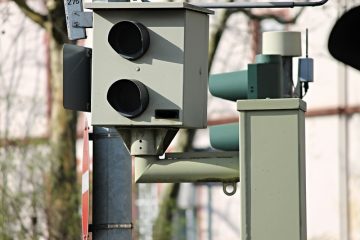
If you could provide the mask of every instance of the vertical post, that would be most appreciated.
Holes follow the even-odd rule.
[[[207,207],[208,219],[208,240],[212,240],[213,239],[212,236],[212,186],[209,182],[207,185],[208,193],[208,203]]]
[[[127,149],[124,144],[123,140],[114,128],[103,128],[94,126],[93,131],[94,135],[93,144],[93,224],[95,228],[93,231],[93,240],[110,240],[121,239],[128,240],[132,239],[132,228],[96,229],[96,224],[111,224],[114,226],[130,226],[132,219],[132,165],[131,158]],[[130,0],[109,0],[106,2],[130,2]]]
[[[186,239],[189,240],[196,240],[196,219],[195,214],[196,196],[196,191],[195,187],[193,183],[182,183],[183,185],[186,184],[188,185],[189,202],[189,206],[185,209],[186,225]]]
[[[104,128],[94,126],[93,131],[93,206],[93,223],[92,232],[93,240],[115,240],[120,239],[127,240],[131,240],[131,209],[132,211],[131,198],[132,194],[131,183],[132,170],[131,165],[131,158],[127,149],[124,144],[122,139],[116,130],[112,128]]]
[[[301,99],[288,98],[282,99],[241,100],[237,102],[240,113],[240,139],[239,154],[240,168],[241,220],[241,235],[243,240],[261,240],[265,239],[288,240],[306,240],[306,202],[305,179],[305,120],[304,113],[307,105]]]
[[[351,235],[350,218],[350,205],[349,196],[350,192],[349,187],[349,132],[349,120],[348,115],[344,114],[339,116],[339,156],[339,206],[340,234],[339,239],[345,240],[349,240]],[[338,63],[338,72],[339,86],[338,84],[339,107],[345,109],[348,104],[348,67],[342,63]],[[338,17],[348,10],[348,0],[339,1],[339,8]]]
[[[338,157],[339,161],[339,203],[340,233],[340,239],[349,240],[350,238],[350,218],[349,193],[350,195],[349,186],[349,125],[349,120],[348,115],[344,114],[339,116],[339,153]],[[339,106],[344,109],[346,109],[348,102],[348,81],[347,66],[339,62],[338,72],[338,76],[340,80],[338,88],[339,96]]]

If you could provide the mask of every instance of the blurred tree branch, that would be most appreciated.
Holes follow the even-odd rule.
[[[13,0],[24,14],[30,19],[34,22],[38,24],[40,27],[45,28],[45,25],[48,20],[48,17],[45,15],[43,15],[35,11],[27,5],[26,1],[24,0]]]
[[[49,54],[48,69],[49,67],[51,107],[49,142],[51,152],[48,157],[51,163],[50,172],[47,173],[45,185],[46,194],[44,194],[45,202],[44,210],[46,217],[49,239],[75,239],[80,236],[79,199],[79,188],[77,180],[75,148],[76,134],[77,113],[73,111],[68,111],[63,108],[62,89],[62,47],[64,43],[70,42],[67,37],[67,33],[65,19],[64,2],[59,0],[46,0],[46,6],[47,14],[42,14],[33,9],[25,0],[12,0],[26,16],[35,23],[46,31],[48,37],[47,46]],[[30,142],[37,143],[36,139]]]

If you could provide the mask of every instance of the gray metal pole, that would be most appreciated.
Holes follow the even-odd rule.
[[[93,240],[132,240],[132,235],[132,170],[131,157],[119,133],[113,128],[104,128],[94,126],[93,129],[93,203],[93,230],[92,232]],[[130,2],[130,0],[108,0],[108,2]]]
[[[132,216],[131,211],[132,194],[131,183],[132,170],[131,165],[131,158],[127,149],[124,144],[122,139],[116,130],[111,128],[94,127],[92,136],[93,142],[93,208],[92,232],[93,240],[131,240]]]

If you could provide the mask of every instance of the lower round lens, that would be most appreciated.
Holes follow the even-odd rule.
[[[148,105],[149,97],[147,89],[145,85],[139,81],[135,80],[122,79],[115,82],[111,85],[108,91],[107,95],[107,99],[110,105],[117,111],[122,115],[129,118],[133,118],[139,115],[144,112]]]

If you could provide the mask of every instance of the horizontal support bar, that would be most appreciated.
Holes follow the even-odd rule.
[[[208,152],[206,153],[184,153],[166,154],[164,159],[160,159],[156,156],[135,156],[135,179],[136,183],[168,183],[191,182],[239,182],[239,159],[238,152]]]
[[[306,2],[308,1],[302,2],[228,2],[200,3],[194,2],[190,4],[200,7],[201,7],[213,9],[220,8],[235,8],[239,9],[246,8],[284,8],[305,7],[312,7],[324,5],[328,0],[320,0],[322,1],[310,2]]]

